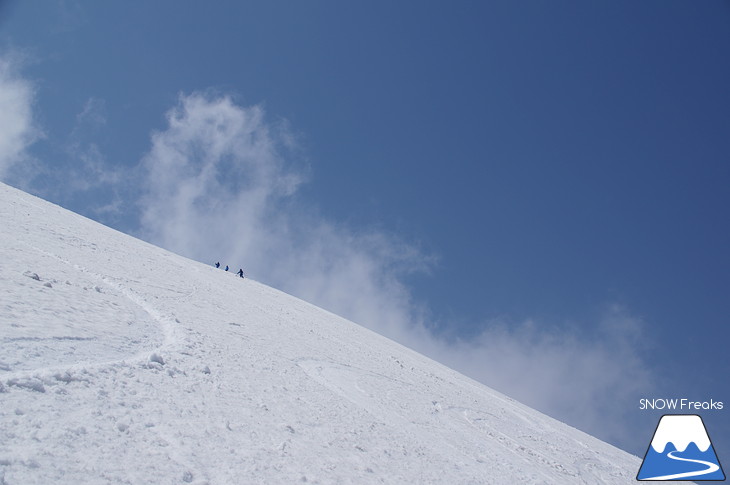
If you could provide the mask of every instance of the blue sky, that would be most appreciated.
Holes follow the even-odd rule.
[[[0,99],[5,117],[0,143],[1,179],[107,224],[204,262],[221,261],[399,340],[537,408],[641,455],[660,414],[637,410],[642,397],[680,397],[728,402],[728,316],[730,312],[730,2],[210,2],[122,2],[49,1],[0,3]],[[730,420],[718,411],[703,414],[721,456],[730,452]]]

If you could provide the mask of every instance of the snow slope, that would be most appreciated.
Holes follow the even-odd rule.
[[[0,484],[99,483],[209,484],[284,483],[557,483],[634,483],[640,459],[529,408],[388,339],[282,292],[164,251],[0,183]]]

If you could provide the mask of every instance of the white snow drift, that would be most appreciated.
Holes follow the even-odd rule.
[[[96,483],[215,484],[278,483],[557,483],[633,483],[641,460],[525,406],[373,332],[271,288],[164,251],[0,183],[0,484]]]

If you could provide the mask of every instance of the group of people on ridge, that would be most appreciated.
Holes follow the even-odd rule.
[[[242,269],[239,269],[239,270],[237,273],[240,278],[246,278]],[[220,268],[220,262],[216,262],[214,266],[217,268]],[[229,267],[227,264],[224,269],[227,273],[229,271]]]

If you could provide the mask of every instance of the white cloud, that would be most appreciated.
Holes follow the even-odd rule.
[[[29,146],[41,136],[40,130],[36,127],[33,117],[33,105],[35,97],[35,93],[32,83],[19,75],[17,57],[10,55],[0,56],[0,179],[6,180],[22,175],[23,163],[29,163],[29,159],[26,151]]]
[[[143,200],[142,225],[146,237],[168,248],[200,260],[216,257],[227,257],[238,262],[251,261],[251,253],[265,251],[264,244],[276,227],[275,210],[279,201],[294,192],[301,179],[298,175],[285,169],[278,153],[280,146],[270,128],[264,123],[262,110],[257,107],[246,109],[236,106],[229,97],[212,99],[200,94],[181,97],[179,106],[167,113],[168,130],[153,134],[152,148],[142,163],[146,173],[146,196]]]
[[[325,219],[296,196],[303,179],[300,171],[291,166],[284,155],[291,138],[285,128],[275,128],[265,121],[261,107],[239,107],[230,96],[182,95],[177,106],[167,113],[168,128],[152,135],[152,148],[142,161],[145,183],[142,205],[142,235],[150,241],[200,261],[219,260],[237,270],[240,265],[251,276],[335,312],[405,344],[549,414],[604,437],[621,440],[626,427],[621,425],[637,391],[647,391],[651,379],[638,353],[641,322],[618,307],[608,311],[593,336],[569,329],[545,331],[534,321],[512,326],[492,324],[478,337],[468,342],[441,338],[427,330],[428,308],[414,300],[402,277],[408,273],[429,270],[434,259],[396,237],[377,230],[358,231]]]

